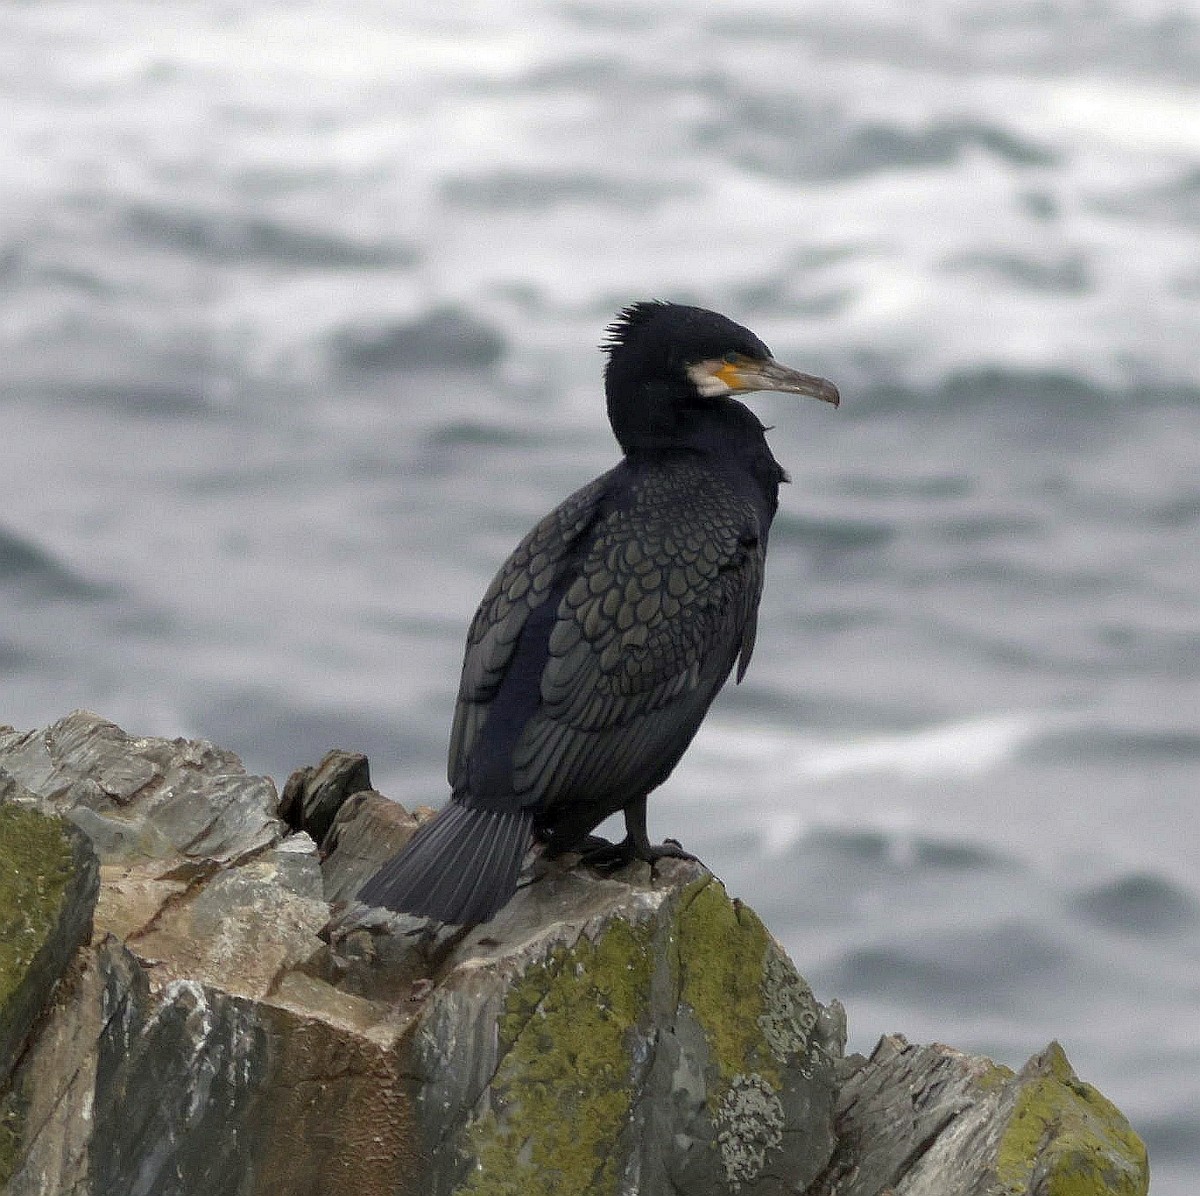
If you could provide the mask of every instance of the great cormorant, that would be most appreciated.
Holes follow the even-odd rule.
[[[609,419],[624,456],[617,466],[573,494],[532,529],[497,573],[470,625],[449,750],[450,802],[361,888],[360,901],[457,925],[492,919],[515,891],[522,860],[536,836],[552,854],[577,848],[605,817],[624,810],[627,838],[590,856],[611,863],[686,854],[672,844],[652,847],[646,835],[646,799],[677,764],[735,663],[740,682],[753,650],[768,535],[785,472],[772,455],[757,416],[731,396],[765,389],[815,397],[837,406],[840,395],[830,382],[781,366],[758,337],[722,315],[697,307],[643,301],[625,308],[607,330],[605,384]]]

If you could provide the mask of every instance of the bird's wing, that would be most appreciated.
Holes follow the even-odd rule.
[[[530,802],[553,803],[559,796],[580,799],[660,784],[683,752],[736,659],[740,656],[739,680],[753,648],[756,611],[762,588],[765,550],[754,508],[699,465],[657,470],[635,484],[633,502],[608,512],[594,525],[587,550],[557,610],[541,680],[541,704],[527,725],[513,757],[514,790]]]
[[[573,494],[543,519],[523,539],[492,580],[469,627],[449,750],[448,777],[454,787],[480,728],[514,654],[519,636],[531,613],[546,601],[564,574],[580,540],[596,521],[610,477],[606,473]]]

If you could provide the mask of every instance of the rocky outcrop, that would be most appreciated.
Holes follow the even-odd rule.
[[[877,1196],[902,1189],[906,1196],[1063,1196],[1105,1194],[1136,1196],[1149,1190],[1146,1150],[1118,1110],[1093,1087],[1078,1080],[1057,1041],[1029,1060],[1019,1073],[981,1057],[968,1055],[943,1045],[913,1046],[897,1035],[882,1038],[869,1060],[856,1057],[844,1061],[838,1103],[839,1142],[828,1170],[805,1196]]]
[[[79,712],[40,732],[0,731],[0,1192],[17,1196],[333,1195],[637,1196],[880,1196],[891,1187],[918,1193],[1145,1192],[1145,1153],[1119,1113],[1073,1074],[1057,1046],[1018,1074],[957,1052],[885,1039],[870,1060],[844,1058],[841,1007],[820,1005],[760,920],[697,864],[671,861],[605,878],[543,861],[494,922],[455,932],[365,909],[351,900],[363,880],[419,823],[372,789],[364,758],[340,752],[293,776],[279,801],[269,779],[246,775],[236,758],[206,743],[133,738],[96,716]]]

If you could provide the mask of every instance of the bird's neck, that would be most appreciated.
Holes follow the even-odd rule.
[[[643,382],[639,385],[612,385],[611,378],[607,390],[607,406],[610,423],[618,441],[626,453],[652,451],[673,447],[687,438],[698,414],[692,396],[683,384],[660,379]]]
[[[772,454],[761,423],[749,409],[731,398],[717,402],[690,406],[678,414],[671,431],[638,437],[632,445],[624,446],[626,458],[635,466],[650,465],[671,457],[700,458],[708,469],[720,476],[758,509],[765,530],[777,510],[779,484],[787,479],[787,475]]]

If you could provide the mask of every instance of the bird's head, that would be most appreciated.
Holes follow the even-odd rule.
[[[604,378],[610,422],[623,449],[664,445],[680,439],[694,413],[730,397],[755,391],[776,391],[818,398],[836,407],[840,401],[836,386],[824,379],[803,373],[776,362],[765,344],[750,331],[719,313],[696,307],[656,301],[635,303],[621,311],[608,329],[602,348],[609,354]]]

